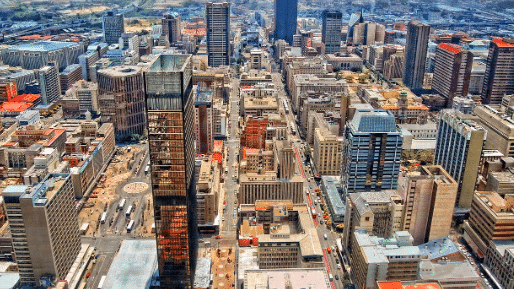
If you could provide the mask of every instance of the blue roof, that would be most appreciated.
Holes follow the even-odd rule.
[[[373,133],[377,133],[398,132],[395,121],[395,119],[391,112],[387,110],[371,110],[368,109],[364,110],[357,110],[351,124],[355,132]]]
[[[82,67],[78,64],[72,64],[68,66],[60,73],[65,75],[77,69],[79,69]]]
[[[8,289],[15,288],[15,286],[19,285],[20,278],[20,274],[19,273],[11,272],[6,272],[4,273],[0,273],[0,289]]]
[[[9,185],[1,192],[4,193],[23,193],[30,187],[27,185]]]
[[[18,45],[18,46],[11,47],[7,50],[12,51],[20,51],[41,52],[45,52],[57,50],[74,46],[79,45],[76,43],[72,42],[68,42],[46,41],[42,41],[40,42],[30,43]]]
[[[459,252],[459,250],[451,239],[447,237],[443,237],[420,245],[418,247],[423,255],[427,255],[429,260],[435,259],[455,253]]]
[[[337,188],[335,183],[337,178],[332,176],[323,176],[322,178],[322,182],[326,191],[326,195],[327,195],[331,206],[335,214],[344,216],[346,207],[345,203],[342,198]]]

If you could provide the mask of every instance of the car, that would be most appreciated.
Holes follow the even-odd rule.
[[[216,239],[220,239],[221,238],[220,235],[218,235],[214,238]]]
[[[340,269],[341,269],[341,265],[339,264],[337,264],[337,268]]]
[[[336,257],[337,257],[337,253],[334,251],[333,256]]]
[[[320,225],[323,225],[323,220],[320,220],[319,224],[320,222]]]
[[[237,200],[236,201],[235,199],[234,204],[237,204]]]
[[[333,277],[337,280],[339,280],[339,279],[338,275],[336,275]]]
[[[222,217],[222,221],[225,221],[225,217]]]
[[[336,259],[336,264],[339,264],[339,259]]]
[[[312,191],[313,187],[312,184],[311,186],[310,184],[309,189],[311,189]]]

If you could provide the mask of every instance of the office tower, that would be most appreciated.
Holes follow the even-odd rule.
[[[430,25],[422,23],[418,21],[413,21],[408,23],[407,32],[405,60],[405,69],[403,77],[403,81],[405,85],[413,90],[417,90],[422,89],[422,86],[424,78],[425,66],[430,30]]]
[[[4,200],[13,240],[13,245],[19,270],[21,282],[28,285],[39,285],[40,277],[49,277],[63,280],[72,266],[81,248],[78,220],[74,204],[75,202],[72,183],[69,174],[49,174],[41,183],[34,187],[17,185],[7,187],[2,193]]]
[[[275,143],[275,147],[276,151],[275,155],[277,159],[278,163],[278,177],[281,179],[285,179],[289,180],[292,179],[296,172],[295,168],[296,163],[294,151],[292,145],[290,141],[284,140],[280,141],[276,140]]]
[[[505,241],[514,239],[514,194],[507,194],[503,197],[496,192],[484,191],[477,191],[473,198],[469,219],[464,222],[464,238],[479,257],[483,257],[488,249],[490,241]]]
[[[119,39],[119,49],[124,50],[128,49],[132,50],[135,54],[136,59],[139,59],[139,37],[137,34],[133,33],[122,33],[121,37]]]
[[[366,191],[377,191],[389,189],[396,189],[400,164],[401,152],[403,140],[400,129],[396,126],[395,119],[391,112],[384,110],[373,110],[363,109],[356,112],[351,122],[347,123],[345,131],[345,141],[343,149],[342,181],[345,194]]]
[[[108,11],[103,17],[102,22],[103,31],[104,35],[104,41],[109,45],[113,44],[117,44],[121,35],[125,32],[124,19],[123,14],[116,14],[112,11]]]
[[[297,12],[298,0],[275,0],[274,5],[275,11],[274,26],[275,24],[274,36],[275,40],[283,39],[291,45],[293,44],[293,37],[296,33],[297,25]]]
[[[46,105],[52,103],[56,101],[60,98],[61,94],[60,84],[60,80],[57,67],[56,67],[55,63],[50,63],[44,67],[39,70],[39,82],[41,93],[41,103]]]
[[[162,34],[166,35],[167,37],[168,43],[173,46],[174,45],[179,41],[181,40],[181,26],[180,24],[181,18],[179,14],[175,12],[171,12],[173,13],[168,13],[163,15],[162,22]]]
[[[432,87],[432,89],[447,99],[447,107],[452,107],[453,98],[458,97],[466,97],[468,93],[469,83],[473,60],[473,54],[469,51],[456,44],[452,44],[442,43],[437,46],[435,58],[435,63]]]
[[[117,141],[128,139],[136,135],[142,135],[145,127],[145,97],[142,70],[140,66],[112,66],[97,71],[98,87],[98,99],[100,111],[102,112],[102,122],[112,122],[115,126],[115,133]]]
[[[456,201],[456,207],[460,208],[469,209],[471,205],[479,168],[482,151],[486,137],[486,131],[481,127],[472,121],[462,119],[456,111],[452,110],[443,110],[440,115],[434,161],[434,165],[441,165],[453,178],[459,185]]]
[[[346,198],[345,225],[342,242],[345,250],[351,250],[351,245],[353,241],[354,234],[357,230],[362,229],[378,237],[387,238],[391,238],[396,232],[401,230],[401,223],[404,205],[404,202],[399,194],[393,190],[386,190],[377,192],[362,192],[349,194]]]
[[[352,13],[349,20],[348,27],[347,42],[352,42],[353,44],[354,28],[357,24],[365,22],[362,16],[362,13]]]
[[[314,147],[312,159],[315,166],[318,174],[323,175],[339,175],[341,171],[342,146],[343,144],[342,142],[336,134],[334,134],[325,127],[316,128],[314,134]]]
[[[325,45],[325,54],[333,54],[337,52],[340,52],[341,40],[342,12],[338,11],[324,10],[322,13],[322,41]]]
[[[159,273],[161,288],[192,288],[195,270],[197,238],[196,205],[196,194],[194,170],[195,165],[194,126],[194,100],[192,94],[192,55],[159,55],[144,72],[146,88],[149,150],[150,150],[152,191],[153,196]]]
[[[195,129],[196,149],[196,153],[201,154],[208,154],[212,152],[214,139],[213,138],[213,125],[212,90],[201,91],[200,86],[197,86],[194,103],[195,107]]]
[[[457,194],[458,184],[441,166],[422,166],[420,172],[410,172],[405,175],[400,177],[398,183],[398,193],[405,202],[405,208],[403,212],[402,225],[402,230],[407,231],[414,237],[414,244],[417,245],[448,236],[450,231],[455,200]]]
[[[506,38],[500,39],[496,38],[490,42],[485,74],[484,76],[482,92],[482,102],[486,104],[500,104],[504,95],[514,93],[514,38]]]
[[[206,4],[207,40],[208,62],[208,66],[215,67],[229,65],[230,55],[230,34],[229,36],[230,28],[230,3],[226,2],[220,3],[215,3],[211,2]]]
[[[367,21],[365,22],[356,24],[353,28],[353,43],[356,44],[366,45],[383,44],[385,36],[385,26],[371,21]]]
[[[64,94],[73,84],[82,79],[82,73],[81,66],[78,64],[72,64],[65,68],[59,75],[60,80],[61,94]]]

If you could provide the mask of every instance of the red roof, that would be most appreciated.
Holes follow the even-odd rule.
[[[17,96],[10,101],[15,102],[27,102],[32,103],[36,101],[36,100],[40,98],[40,95],[38,94],[22,94]]]
[[[460,45],[445,43],[441,43],[443,44],[439,44],[439,47],[448,51],[454,54],[456,54],[462,51],[462,47]]]
[[[497,44],[498,47],[505,48],[514,48],[514,44],[513,44],[506,42],[499,38],[497,38],[491,41],[496,44]]]
[[[441,288],[438,283],[434,282],[423,282],[411,284],[404,284],[400,281],[380,281],[378,282],[377,282],[380,289],[441,289]]]
[[[32,103],[20,102],[5,102],[2,104],[2,108],[1,111],[18,112],[22,113],[21,112],[31,107],[32,105]]]

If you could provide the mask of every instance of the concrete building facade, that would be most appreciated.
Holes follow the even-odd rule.
[[[504,94],[514,94],[514,39],[510,38],[498,39],[498,38],[491,41],[489,45],[489,50],[481,95],[482,103],[489,104],[501,104]]]
[[[117,44],[122,34],[125,30],[124,18],[122,14],[116,14],[112,11],[108,11],[102,18],[102,24],[104,37],[104,41],[109,45],[113,44]]]
[[[224,66],[229,65],[230,57],[230,2],[216,3],[210,2],[206,3],[207,41],[208,65],[212,67]]]
[[[339,136],[333,134],[324,128],[316,128],[315,131],[314,143],[313,158],[312,157],[313,162],[316,167],[316,171],[321,175],[340,175],[341,171],[342,152],[343,142],[337,137]]]
[[[342,13],[340,11],[324,10],[322,13],[322,41],[325,45],[325,54],[333,54],[340,51],[341,41]]]
[[[406,86],[413,90],[417,90],[422,89],[423,80],[424,78],[426,58],[430,31],[430,26],[419,21],[412,21],[408,23],[407,31],[405,59],[410,60],[405,62],[405,69],[403,77],[403,81]]]

